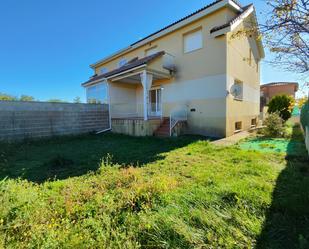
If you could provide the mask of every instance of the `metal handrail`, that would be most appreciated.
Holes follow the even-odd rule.
[[[179,109],[179,108],[171,111],[170,118],[170,136],[172,136],[172,132],[174,128],[175,127],[176,127],[179,122],[183,122],[188,120],[188,113],[187,108],[183,108]]]

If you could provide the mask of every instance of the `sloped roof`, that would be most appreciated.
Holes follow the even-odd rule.
[[[224,1],[222,0],[218,0],[216,1],[211,3],[196,11],[188,15],[173,23],[151,34],[146,37],[141,39],[136,42],[134,42],[134,43],[130,45],[133,46],[138,43],[151,37],[173,26],[195,15],[218,3]],[[232,0],[234,3],[240,7],[241,7],[241,5],[238,1],[234,0]]]
[[[128,70],[133,69],[140,66],[145,65],[157,58],[158,58],[164,55],[165,53],[165,51],[161,51],[151,55],[147,56],[140,59],[136,58],[133,58],[135,59],[128,62],[128,63],[121,67],[106,73],[101,75],[96,75],[92,77],[86,82],[82,84],[83,86],[90,83],[106,78],[110,77],[117,74],[121,73]]]
[[[139,40],[133,43],[129,46],[123,49],[98,61],[91,65],[89,66],[93,68],[97,65],[116,56],[117,56],[131,49],[136,45],[149,39],[154,38],[161,33],[171,28],[173,28],[185,21],[189,20],[189,19],[194,17],[206,10],[222,2],[227,2],[227,3],[231,2],[235,4],[240,9],[242,8],[241,4],[236,0],[228,0],[230,1],[224,0],[217,0],[213,2],[194,12],[167,26],[151,34],[146,37]]]
[[[211,33],[213,33],[217,31],[231,26],[238,21],[241,20],[241,19],[247,12],[252,6],[253,8],[253,4],[249,4],[251,5],[248,5],[242,8],[242,9],[241,13],[234,18],[230,21],[222,25],[217,26],[211,29],[210,32]]]
[[[278,86],[286,85],[290,85],[295,87],[295,92],[297,92],[299,88],[299,83],[295,82],[273,82],[269,83],[261,85],[261,88],[267,87]]]

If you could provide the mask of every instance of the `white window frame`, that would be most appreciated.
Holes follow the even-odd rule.
[[[251,118],[251,128],[256,127],[257,127],[257,118],[253,118],[252,120]],[[254,123],[253,125],[253,121],[255,121]]]
[[[203,48],[203,42],[204,38],[203,36],[203,32],[202,28],[200,28],[189,32],[183,35],[183,50],[185,54],[193,52],[199,50]]]
[[[87,103],[98,104],[108,104],[109,102],[109,96],[108,87],[107,83],[103,82],[98,84],[92,85],[86,88],[86,97]],[[91,94],[92,94],[95,96],[91,98],[90,99],[90,91],[94,91]],[[103,94],[104,92],[101,90],[105,89],[105,95],[104,97]],[[102,99],[99,99],[100,96],[102,96]]]
[[[243,127],[243,122],[241,121],[236,121],[235,124],[235,129],[234,133],[238,133],[242,131]],[[241,128],[240,126],[240,129],[238,129],[236,128],[237,124],[240,124]]]
[[[232,94],[234,98],[234,100],[241,101],[243,101],[244,91],[244,83],[241,81],[237,79],[234,80],[234,85],[232,86],[233,90],[232,88]],[[236,92],[238,91],[240,90],[240,92]]]

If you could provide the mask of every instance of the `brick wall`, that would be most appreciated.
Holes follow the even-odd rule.
[[[58,135],[66,135],[88,133],[88,132],[99,131],[109,128],[109,120],[108,105],[71,104],[65,103],[28,102],[14,102],[0,101],[0,140],[14,140],[28,138],[33,138],[48,137]]]

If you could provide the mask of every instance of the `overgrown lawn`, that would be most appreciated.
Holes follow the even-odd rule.
[[[254,248],[307,248],[309,244],[309,163],[305,155],[296,157],[279,154],[244,151],[236,147],[216,147],[199,137],[184,137],[176,139],[136,138],[112,134],[99,135],[89,135],[15,144],[1,144],[0,161],[0,211],[0,247],[9,248]]]

